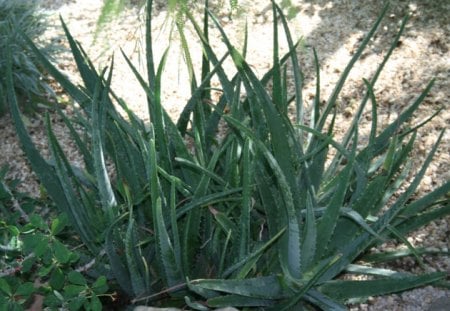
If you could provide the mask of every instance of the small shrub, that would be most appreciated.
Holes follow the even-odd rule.
[[[6,72],[6,58],[4,57],[10,48],[13,52],[12,63],[14,84],[20,104],[27,109],[32,108],[33,101],[37,99],[43,99],[50,94],[53,94],[51,90],[43,79],[39,65],[36,61],[36,57],[25,43],[19,32],[23,33],[36,42],[40,43],[39,39],[43,34],[47,27],[46,20],[46,16],[38,10],[38,1],[34,0],[0,0],[0,56],[0,73]],[[6,110],[5,99],[0,96],[0,116],[4,114]],[[5,89],[5,78],[3,74],[0,80],[0,95],[1,89]],[[49,51],[53,48],[48,45],[44,52],[49,56]]]
[[[45,201],[31,198],[27,195],[16,190],[17,182],[5,182],[6,167],[0,171],[0,215],[2,220],[0,224],[0,251],[1,255],[0,268],[0,305],[3,310],[22,310],[33,305],[37,310],[44,307],[57,308],[68,308],[72,310],[78,310],[83,306],[85,310],[101,310],[102,304],[99,297],[113,297],[107,293],[108,287],[106,276],[93,276],[83,275],[80,271],[86,273],[95,264],[95,260],[91,260],[85,255],[77,240],[70,238],[73,234],[65,214],[55,215],[54,208]],[[38,212],[44,209],[52,209],[50,221],[44,219]]]
[[[325,106],[321,107],[319,78],[311,111],[307,112],[302,101],[302,73],[298,64],[296,49],[281,9],[274,4],[273,67],[259,80],[240,52],[231,45],[219,22],[205,9],[203,30],[187,11],[187,19],[193,26],[203,44],[201,77],[193,76],[190,82],[192,95],[176,123],[170,119],[161,102],[161,85],[167,53],[157,66],[152,56],[151,10],[153,1],[147,1],[147,82],[123,54],[147,95],[150,124],[144,124],[110,89],[113,66],[99,73],[62,23],[85,87],[76,86],[54,67],[30,40],[26,40],[43,65],[80,106],[81,112],[73,121],[61,114],[84,160],[83,170],[71,165],[54,135],[49,116],[46,123],[52,161],[45,160],[31,142],[17,108],[13,86],[10,51],[8,57],[7,75],[8,97],[16,129],[31,165],[60,213],[64,213],[90,254],[95,255],[103,251],[108,255],[97,268],[110,278],[110,287],[124,292],[134,304],[186,307],[197,310],[228,306],[286,310],[312,306],[323,309],[343,310],[350,299],[393,293],[428,284],[437,284],[446,278],[445,272],[413,274],[373,267],[393,257],[391,253],[381,252],[374,261],[366,254],[371,248],[391,239],[403,241],[407,233],[450,213],[450,200],[444,196],[450,189],[450,180],[419,199],[413,196],[435,153],[443,134],[438,137],[422,166],[417,169],[411,182],[406,179],[413,169],[408,158],[421,125],[411,126],[408,122],[433,85],[431,81],[422,94],[386,128],[378,128],[377,104],[373,89],[379,75],[397,44],[406,22],[406,18],[374,76],[366,82],[367,92],[345,136],[339,142],[333,137],[336,101],[350,71],[373,36],[388,8],[384,9],[347,66]],[[228,49],[223,59],[218,57],[209,45],[208,34],[212,24],[219,31]],[[366,144],[359,140],[359,121],[368,102],[372,109],[372,125]],[[278,24],[288,39],[290,53],[280,58],[278,53]],[[291,61],[296,95],[288,96],[286,66]],[[220,81],[222,96],[216,101],[212,100],[210,82],[214,75]],[[229,56],[237,67],[234,77],[227,76],[221,64]],[[224,139],[216,140],[221,120],[230,126]],[[106,167],[107,160],[113,164],[115,178],[111,179]],[[287,113],[289,104],[296,109],[294,122]],[[128,114],[126,118],[119,114],[114,103],[120,105]],[[420,252],[408,244],[410,253],[420,259]],[[350,275],[359,275],[367,280],[344,278]],[[74,130],[75,121],[82,129],[82,134]],[[195,72],[192,63],[186,61],[191,73]],[[269,92],[266,87],[270,80],[273,86]],[[193,142],[186,147],[187,137]]]

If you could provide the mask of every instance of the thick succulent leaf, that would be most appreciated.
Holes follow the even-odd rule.
[[[218,192],[193,199],[190,203],[185,204],[177,208],[177,212],[178,218],[185,216],[188,212],[196,208],[203,207],[225,201],[241,201],[241,197],[236,195],[241,192],[243,188],[235,188],[219,192]]]
[[[428,211],[416,214],[415,216],[402,221],[400,225],[395,225],[396,229],[403,235],[407,235],[407,234],[428,224],[433,221],[442,219],[450,214],[450,200],[448,199],[445,201],[438,203],[438,207],[431,209]]]
[[[250,152],[251,144],[250,140],[247,139],[245,142],[243,151],[242,174],[242,185],[243,189],[242,202],[241,213],[239,221],[239,259],[243,259],[249,253],[250,249],[250,229],[251,221],[250,216],[252,200],[253,184],[252,186],[253,176],[253,169]]]
[[[228,78],[218,59],[216,55],[213,51],[209,43],[208,37],[203,33],[200,26],[198,25],[193,16],[190,12],[186,12],[186,15],[192,24],[198,36],[202,43],[204,51],[208,59],[213,65],[217,70],[217,75],[224,93],[224,95],[229,103],[233,102],[234,93],[233,89],[233,85]],[[223,58],[227,57],[225,55]]]
[[[342,141],[342,146],[347,146],[350,141],[353,134],[354,129],[356,129],[367,102],[370,98],[372,103],[372,117],[371,132],[369,142],[368,146],[370,146],[377,129],[377,105],[376,98],[374,95],[373,89],[381,73],[394,50],[398,47],[398,43],[402,34],[403,34],[406,24],[408,20],[408,15],[406,15],[401,24],[400,28],[390,46],[389,50],[386,52],[382,61],[378,66],[370,81],[363,79],[365,84],[367,88],[367,91],[363,98],[359,107],[345,136]]]
[[[267,277],[249,278],[241,280],[227,279],[218,279],[220,280],[210,279],[194,280],[190,282],[196,286],[206,289],[224,293],[250,297],[254,298],[271,299],[278,299],[285,298],[291,295],[292,291],[287,288],[284,284],[284,282],[281,276],[265,276]]]
[[[445,277],[445,273],[441,273],[433,273],[416,276],[407,276],[391,278],[387,278],[364,281],[343,281],[339,280],[326,282],[318,287],[318,290],[324,294],[332,298],[340,301],[344,301],[351,298],[364,297],[389,294],[398,292],[425,285],[441,280]]]
[[[123,248],[123,241],[117,237],[117,233],[114,231],[119,224],[124,218],[129,215],[125,214],[111,224],[106,232],[105,239],[105,250],[109,260],[111,266],[111,270],[119,285],[126,293],[132,297],[136,294],[133,291],[131,278],[125,262],[123,254],[120,254],[124,251]]]
[[[391,235],[406,246],[412,253],[420,267],[425,271],[426,268],[421,256],[419,254],[416,250],[416,249],[408,240],[406,236],[400,232],[394,227],[389,225],[388,227],[387,225],[387,231],[391,233]]]
[[[399,219],[398,222],[401,222],[400,218],[411,220],[414,218],[421,218],[419,217],[414,217],[419,213],[425,210],[429,207],[440,198],[444,196],[450,192],[450,180],[442,185],[435,189],[431,192],[426,194],[420,198],[406,205],[405,207],[399,215]]]
[[[97,242],[101,233],[102,220],[100,216],[97,220],[94,216],[99,214],[95,211],[96,206],[89,204],[84,204],[80,200],[78,195],[81,189],[80,185],[77,185],[77,179],[52,130],[49,117],[47,115],[47,134],[49,138],[49,146],[56,166],[54,166],[57,177],[62,188],[62,192],[67,199],[67,205],[63,207],[70,218],[72,224],[77,230],[84,243],[85,243],[92,252],[98,252],[98,247]]]
[[[149,107],[150,119],[154,128],[155,134],[155,144],[158,149],[160,158],[158,164],[171,175],[173,173],[172,162],[172,158],[173,158],[171,150],[169,148],[167,136],[165,130],[166,130],[164,114],[164,110],[162,106],[161,99],[162,76],[167,59],[168,53],[168,47],[162,57],[160,64],[159,64],[155,82],[154,97],[153,101],[149,101]]]
[[[226,233],[231,232],[231,237],[233,238],[237,238],[238,234],[237,235],[238,231],[239,233],[237,225],[224,213],[216,211],[211,212],[213,213],[215,219],[219,225],[223,230]]]
[[[304,278],[299,282],[296,280],[287,279],[288,283],[289,281],[290,288],[295,290],[295,294],[290,297],[283,302],[278,305],[279,310],[290,310],[298,305],[308,291],[318,284],[318,281],[324,273],[338,261],[341,256],[340,254],[327,258],[318,262],[314,267],[304,274]]]
[[[345,208],[344,207],[341,211],[342,215],[349,218],[350,219],[359,226],[366,231],[375,237],[384,242],[386,240],[385,239],[373,230],[370,226],[363,218],[360,214],[355,211],[351,209]]]
[[[307,195],[306,209],[306,213],[304,227],[305,232],[303,233],[302,250],[302,262],[304,266],[303,270],[307,272],[313,263],[314,259],[316,255],[316,250],[318,241],[317,226],[316,219],[314,211],[315,207],[310,192]]]
[[[282,85],[281,70],[279,62],[279,49],[278,26],[278,17],[275,8],[273,8],[273,19],[274,17],[273,26],[273,49],[272,58],[273,66],[272,64],[273,76],[272,99],[274,104],[278,109],[278,110],[286,114],[285,109],[286,109],[285,104],[282,100],[283,99],[282,92]],[[275,6],[274,2],[272,6]]]
[[[301,261],[301,235],[300,224],[296,215],[294,199],[291,191],[292,189],[289,185],[288,179],[285,175],[282,168],[280,167],[280,163],[268,149],[264,143],[256,137],[251,130],[247,128],[240,122],[230,116],[224,116],[225,120],[232,126],[236,128],[242,133],[252,139],[256,146],[262,153],[265,159],[271,168],[271,172],[277,179],[279,190],[284,202],[285,213],[278,216],[280,222],[287,225],[287,229],[286,234],[283,238],[280,245],[280,258],[282,269],[294,278],[299,279],[301,275],[301,269],[300,265]],[[289,176],[293,177],[292,170]]]
[[[131,285],[133,292],[134,296],[139,296],[147,294],[150,292],[149,272],[146,266],[143,261],[144,259],[141,253],[141,250],[138,241],[137,230],[134,219],[130,216],[125,236],[124,245],[125,249],[126,267],[129,273]]]
[[[349,264],[345,270],[346,272],[359,275],[363,275],[381,277],[397,278],[401,278],[407,276],[411,276],[411,274],[409,273],[403,272],[399,272],[394,270],[381,268],[376,268],[369,266],[354,264]]]
[[[227,277],[239,269],[239,275],[247,275],[248,271],[253,265],[255,259],[260,258],[263,253],[271,247],[272,247],[275,242],[282,236],[286,229],[283,229],[275,235],[268,241],[263,245],[244,258],[240,261],[233,265],[229,267],[223,272],[223,277]],[[252,265],[248,265],[249,262]]]
[[[317,259],[320,260],[326,255],[325,253],[329,247],[329,243],[337,225],[341,207],[343,206],[346,193],[350,183],[350,179],[352,171],[353,170],[357,144],[357,135],[355,134],[353,150],[346,166],[338,176],[336,189],[335,187],[334,192],[329,202],[324,214],[319,221],[317,227],[317,239],[319,243],[317,247]]]
[[[389,145],[391,138],[396,135],[403,124],[411,118],[418,107],[423,101],[430,91],[434,83],[434,80],[431,80],[428,84],[425,89],[417,99],[406,109],[399,115],[397,119],[388,126],[374,139],[372,144],[366,147],[360,151],[357,157],[359,159],[364,163],[373,158],[381,154],[386,151]]]
[[[147,76],[151,90],[155,90],[155,76],[156,78],[155,69],[154,57],[153,50],[152,26],[152,18],[153,0],[148,0],[146,7],[146,27],[145,38],[146,52]]]
[[[61,16],[60,20],[66,36],[68,40],[71,51],[77,66],[79,72],[82,79],[87,90],[90,95],[94,94],[97,83],[99,76],[95,69],[95,67],[90,61],[86,54],[82,48],[75,40],[68,29]],[[81,102],[80,104],[84,109],[84,105],[87,102]]]
[[[91,173],[94,171],[93,166],[93,162],[92,155],[88,148],[88,145],[84,142],[83,141],[78,133],[75,129],[74,125],[69,119],[62,111],[62,110],[57,107],[56,106],[56,110],[59,116],[61,117],[68,129],[72,138],[76,144],[79,150],[83,157],[85,166],[86,166],[86,170]]]
[[[338,302],[323,294],[315,289],[310,289],[305,295],[304,299],[310,303],[318,307],[322,310],[327,311],[344,311],[348,309],[344,304]]]
[[[171,148],[174,150],[176,155],[181,158],[189,160],[192,160],[192,155],[187,149],[186,145],[182,137],[181,133],[173,122],[170,117],[164,109],[161,110],[164,116],[164,120],[166,135],[170,143]],[[154,102],[155,95],[154,90],[148,85],[135,67],[124,53],[122,53],[125,59],[133,73],[146,93],[147,97],[150,102]],[[183,176],[189,184],[194,184],[195,176],[189,173],[189,171],[183,170]]]
[[[392,261],[406,257],[413,256],[413,252],[409,249],[405,248],[400,250],[392,251],[385,251],[378,253],[372,253],[365,255],[360,259],[365,262],[377,264],[375,263],[382,263]],[[416,248],[414,251],[420,255],[450,255],[449,251],[446,252],[435,248]]]
[[[194,170],[203,175],[203,176],[213,180],[219,184],[225,186],[226,186],[227,182],[220,176],[215,173],[214,172],[214,171],[210,169],[211,165],[216,163],[210,163],[207,168],[206,166],[186,159],[175,157],[174,160],[178,163],[187,168],[190,168]],[[198,184],[202,184],[201,182]]]
[[[246,296],[236,295],[230,295],[220,296],[213,298],[207,300],[207,305],[210,307],[216,308],[239,307],[268,307],[276,305],[276,300],[266,299],[260,299]]]
[[[222,65],[223,63],[229,55],[228,53],[223,56],[209,73],[205,77],[202,81],[198,88],[195,89],[187,103],[183,109],[178,120],[177,125],[181,135],[185,134],[191,115],[194,110],[196,105],[200,104],[204,105],[205,103],[201,99],[203,91],[207,88],[210,83],[211,78],[218,73],[218,71],[222,69]],[[227,102],[224,100],[222,106]],[[223,108],[219,111],[223,111],[224,106]],[[211,130],[213,128],[210,126]]]
[[[211,310],[209,308],[205,306],[203,302],[199,302],[191,301],[191,299],[189,296],[185,296],[184,298],[186,305],[192,309],[193,310],[203,311],[207,311]]]
[[[41,182],[46,188],[49,195],[58,206],[63,209],[69,205],[68,199],[65,195],[56,173],[52,166],[44,159],[36,148],[29,135],[22,120],[18,106],[17,100],[14,89],[12,74],[12,66],[11,55],[12,51],[8,49],[6,57],[7,66],[6,67],[6,81],[7,101],[9,104],[12,117],[16,128],[16,132],[21,142],[24,151],[34,171],[37,175]]]
[[[226,259],[227,260],[229,260],[229,244],[231,240],[232,231],[231,230],[227,232],[227,235],[221,251],[221,254],[219,264],[218,271],[217,275],[221,278],[223,278],[224,277],[223,273],[225,266]]]
[[[399,213],[403,210],[405,204],[409,198],[413,195],[422,179],[425,174],[426,170],[431,162],[433,157],[437,150],[437,148],[443,136],[444,132],[442,130],[435,144],[425,160],[425,161],[420,169],[416,174],[413,180],[409,186],[404,193],[402,193],[399,197],[389,209],[386,213],[382,215],[379,219],[374,225],[375,230],[379,230],[386,227],[394,218]]]
[[[159,198],[156,203],[155,212],[156,216],[155,223],[155,233],[158,246],[156,249],[159,259],[162,264],[164,271],[164,281],[167,287],[171,287],[184,282],[184,278],[182,275],[180,268],[181,268],[177,263],[177,261],[173,246],[168,233],[161,208],[161,201]]]
[[[296,115],[296,124],[304,124],[303,100],[303,96],[302,92],[304,79],[303,74],[300,68],[299,61],[296,52],[290,53],[290,57],[292,62],[292,70],[294,77],[295,93]],[[290,51],[295,51],[295,47],[292,38],[291,32],[290,32],[286,18],[283,13],[282,9],[273,1],[273,6],[274,16],[276,16],[276,11],[278,11],[281,20],[288,45]],[[301,131],[298,135],[298,139],[300,140],[300,146],[303,146],[303,134]],[[274,30],[277,26],[275,20],[274,22]],[[278,60],[278,52],[276,57]],[[275,60],[275,53],[274,58]]]
[[[117,205],[117,203],[106,168],[104,153],[104,136],[106,113],[106,108],[107,102],[105,99],[108,95],[108,91],[112,76],[112,67],[108,79],[107,84],[105,89],[101,90],[101,79],[98,80],[94,92],[92,107],[92,134],[91,132],[92,140],[93,155],[94,165],[94,169],[100,197],[105,214],[109,217],[109,221],[112,222],[115,218],[115,214],[114,210]]]
[[[365,48],[369,43],[388,10],[388,5],[385,5],[382,11],[374,24],[370,30],[366,35],[362,41],[359,47],[356,51],[351,59],[345,68],[328,100],[320,118],[319,119],[316,129],[320,132],[322,130],[326,120],[328,116],[332,109],[336,104],[337,99],[340,93],[351,70],[356,62],[360,57]]]
[[[83,90],[75,85],[60,71],[55,67],[39,48],[37,48],[33,41],[24,34],[21,35],[38,60],[43,66],[50,75],[54,77],[57,82],[64,88],[76,102],[82,104],[88,101],[89,97]]]

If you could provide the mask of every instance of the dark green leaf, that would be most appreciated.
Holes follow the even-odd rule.
[[[338,280],[334,281],[330,281],[319,286],[319,291],[330,297],[343,301],[350,298],[361,297],[366,297],[378,295],[383,295],[402,291],[432,283],[445,278],[445,273],[433,273],[429,274],[425,274],[420,276],[406,276],[399,278],[388,278],[365,281],[342,281]]]
[[[234,294],[244,296],[255,298],[272,299],[280,299],[291,295],[292,293],[288,288],[284,287],[282,277],[278,276],[268,276],[266,277],[251,278],[240,280],[226,280],[228,279],[216,280],[212,279],[198,280],[191,281],[192,284],[199,287],[210,290],[218,291],[230,294]]]
[[[224,295],[226,296],[221,296],[213,298],[207,300],[208,307],[221,308],[225,308],[233,306],[234,307],[267,307],[276,305],[276,301],[269,299],[259,299],[245,296],[235,295]]]
[[[54,255],[56,259],[59,263],[63,264],[67,263],[70,259],[71,253],[69,249],[63,244],[57,240],[54,240],[52,244],[53,248]]]
[[[70,297],[76,297],[78,296],[86,290],[86,286],[77,285],[69,284],[64,287],[64,292],[65,296]]]
[[[95,295],[91,297],[89,306],[92,311],[99,311],[103,310],[101,300],[96,296]]]
[[[71,271],[68,275],[68,281],[73,284],[78,285],[86,285],[87,283],[85,277],[79,272],[75,271]]]
[[[57,235],[63,231],[67,225],[67,220],[68,222],[67,215],[66,217],[64,213],[63,215],[61,215],[52,221],[51,226],[51,232],[53,236]]]
[[[30,296],[34,293],[35,289],[34,284],[31,282],[26,282],[24,283],[19,285],[15,292],[15,295],[22,296],[23,296],[26,298],[30,298]]]
[[[9,296],[12,294],[11,288],[7,281],[3,278],[0,278],[0,290],[4,293]]]
[[[98,295],[103,294],[108,290],[108,286],[106,277],[105,276],[101,276],[97,278],[97,279],[92,285],[91,287],[94,292]]]
[[[49,281],[49,283],[52,288],[56,290],[60,290],[63,288],[65,280],[65,275],[61,268],[57,267],[52,271]]]

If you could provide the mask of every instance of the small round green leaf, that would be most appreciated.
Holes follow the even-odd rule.
[[[44,305],[52,309],[57,309],[57,307],[61,306],[61,305],[64,300],[63,296],[58,292],[57,291],[53,291],[53,294],[49,294],[45,295],[44,301]]]
[[[70,259],[71,253],[69,249],[63,244],[57,240],[56,239],[53,243],[53,247],[54,255],[57,261],[63,264],[67,263]]]
[[[44,230],[48,229],[48,227],[44,220],[40,215],[34,214],[30,216],[30,222],[34,227],[39,229]]]
[[[51,232],[53,236],[57,235],[62,232],[67,225],[67,217],[62,215],[52,221],[51,226]]]
[[[22,272],[25,273],[29,272],[36,262],[36,258],[35,257],[31,257],[29,258],[28,258],[22,262]]]
[[[105,276],[101,276],[93,283],[92,287],[92,291],[93,290],[95,294],[101,294],[105,293],[108,289],[107,280]]]
[[[77,297],[70,301],[69,308],[70,311],[76,311],[80,310],[83,306],[83,305],[86,301],[86,297],[84,296],[79,296],[81,297]]]
[[[16,289],[15,295],[23,296],[27,298],[35,291],[35,288],[32,282],[27,282],[22,284]]]
[[[53,270],[51,275],[50,278],[49,283],[52,288],[56,290],[60,290],[63,288],[65,280],[65,276],[62,270],[63,269],[57,268]]]
[[[10,285],[8,283],[5,279],[1,278],[0,279],[0,291],[8,295],[9,297],[12,294]]]
[[[38,271],[38,276],[43,277],[47,276],[52,270],[53,269],[53,265],[48,265],[50,266],[45,266],[41,267]]]
[[[85,285],[87,284],[86,280],[83,275],[79,272],[75,271],[71,271],[68,275],[68,279],[70,283],[77,285]]]
[[[69,284],[70,285],[65,286],[64,289],[64,293],[66,297],[75,297],[79,296],[82,292],[86,290],[86,288],[85,286]]]
[[[90,302],[90,307],[92,311],[101,311],[102,309],[102,304],[100,300],[97,296],[94,295],[91,299]]]

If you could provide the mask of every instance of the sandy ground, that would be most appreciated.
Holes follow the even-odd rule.
[[[363,78],[370,78],[385,54],[397,31],[402,18],[409,10],[410,18],[404,35],[381,76],[375,90],[379,105],[380,123],[387,124],[421,92],[431,78],[436,77],[435,86],[422,105],[413,123],[419,122],[441,107],[441,113],[420,132],[413,157],[417,167],[433,144],[439,132],[450,125],[450,21],[447,17],[450,12],[450,3],[446,1],[395,1],[376,35],[353,70],[339,100],[338,133],[343,131],[349,123],[364,92]],[[349,60],[381,10],[381,1],[357,1],[348,0],[334,1],[292,1],[298,13],[290,22],[294,38],[304,37],[304,45],[299,50],[299,56],[306,78],[304,100],[311,103],[315,90],[314,71],[311,47],[317,49],[321,66],[321,84],[322,98],[326,99]],[[57,14],[62,16],[75,38],[81,43],[95,63],[100,67],[108,65],[113,52],[115,56],[113,88],[143,120],[148,120],[144,94],[120,54],[120,47],[142,71],[145,66],[138,54],[144,50],[142,16],[135,8],[129,8],[114,22],[101,32],[94,44],[93,33],[102,1],[76,0],[43,0],[43,6],[50,14],[55,26],[47,33],[48,40],[61,40],[62,44],[66,44],[62,37]],[[272,31],[270,6],[267,0],[248,1],[240,0],[243,10],[229,18],[227,10],[216,8],[221,23],[236,45],[240,47],[243,37],[242,27],[247,19],[249,25],[249,61],[255,71],[261,75],[271,66],[271,41]],[[157,60],[171,41],[170,56],[163,86],[163,102],[166,110],[175,119],[189,96],[187,76],[176,35],[169,41],[170,25],[166,23],[166,12],[162,1],[156,1],[159,9],[153,19],[156,41],[154,48]],[[395,295],[370,299],[367,303],[351,306],[351,310],[440,310],[438,303],[450,305],[450,291],[427,287]],[[9,119],[4,117],[0,121],[0,166],[8,162],[12,169],[9,177],[24,180],[26,189],[36,194],[39,189],[24,159]],[[420,187],[421,194],[429,191],[450,178],[450,134],[447,130],[435,159]],[[412,245],[434,247],[445,250],[449,249],[450,218],[447,217],[411,235],[408,239]],[[41,118],[30,118],[30,129],[36,141],[45,153],[46,143]],[[450,275],[450,259],[427,257],[426,264],[429,271],[447,271]],[[70,55],[65,53],[59,56],[58,67],[75,80],[79,81]],[[193,60],[199,69],[200,57],[197,48],[198,42],[188,26],[186,30],[193,52]],[[66,140],[66,150],[73,150],[62,125],[55,117],[55,130],[61,140]],[[403,260],[393,264],[408,271],[421,271],[411,260]],[[218,51],[223,50],[223,45],[215,35],[213,45]],[[72,161],[77,162],[77,156],[74,151],[70,156]],[[281,51],[287,51],[285,42]],[[387,249],[397,245],[385,245]]]

